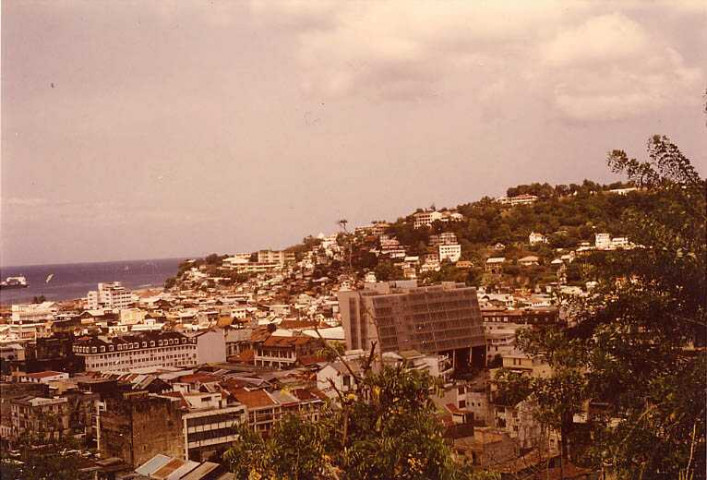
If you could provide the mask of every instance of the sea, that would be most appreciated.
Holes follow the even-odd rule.
[[[123,286],[131,289],[157,287],[163,287],[165,279],[176,274],[179,263],[185,259],[166,259],[89,263],[0,267],[0,276],[3,280],[9,276],[25,276],[29,285],[26,289],[0,289],[0,304],[30,303],[34,297],[44,296],[48,301],[67,300],[85,297],[88,291],[97,289],[98,282],[122,282]],[[51,280],[46,281],[51,274]]]

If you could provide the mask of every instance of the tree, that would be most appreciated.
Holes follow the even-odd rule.
[[[587,258],[585,266],[599,283],[588,298],[571,300],[567,305],[573,317],[572,327],[565,329],[550,327],[537,331],[524,330],[518,343],[526,352],[544,358],[554,369],[552,378],[531,382],[530,393],[537,398],[546,423],[563,432],[563,456],[610,471],[618,478],[667,479],[678,478],[705,478],[705,398],[707,364],[705,352],[692,347],[705,345],[707,293],[705,231],[705,182],[675,145],[667,137],[653,136],[648,143],[649,161],[640,162],[617,150],[608,155],[612,171],[625,173],[630,181],[646,191],[648,201],[625,211],[621,219],[629,239],[642,247]],[[599,402],[606,406],[604,415],[595,416],[589,424],[593,441],[581,448],[577,432],[572,429],[571,417],[583,401]],[[584,188],[596,188],[586,182]]]
[[[317,421],[294,416],[287,416],[276,425],[267,440],[257,433],[243,429],[240,438],[226,454],[225,458],[238,478],[285,479],[430,479],[490,479],[498,477],[489,475],[477,476],[465,465],[456,462],[442,436],[443,425],[436,416],[430,393],[436,383],[426,372],[404,370],[400,368],[385,368],[379,373],[372,373],[369,361],[362,374],[355,374],[357,393],[344,395],[339,392],[339,405],[330,404]]]

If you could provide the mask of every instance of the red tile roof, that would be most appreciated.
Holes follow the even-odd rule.
[[[236,399],[250,409],[272,406],[276,405],[276,402],[263,390],[258,390],[248,391],[244,389],[230,391]]]

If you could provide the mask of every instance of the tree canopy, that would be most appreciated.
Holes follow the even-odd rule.
[[[681,478],[705,478],[705,399],[707,368],[704,346],[707,323],[705,313],[707,302],[705,228],[705,182],[673,143],[667,137],[655,136],[648,141],[649,160],[641,162],[618,150],[610,153],[608,163],[615,172],[625,173],[630,181],[646,190],[646,201],[625,211],[621,218],[625,231],[641,248],[591,257],[587,264],[598,283],[590,298],[569,300],[568,306],[572,316],[572,326],[567,329],[551,327],[536,331],[525,331],[519,338],[520,346],[529,353],[544,358],[554,369],[552,378],[531,381],[529,387],[521,384],[538,402],[548,424],[562,431],[565,455],[577,462],[611,471],[620,478],[666,479]],[[602,415],[592,415],[587,425],[591,434],[591,442],[582,442],[573,417],[587,401],[603,406]]]

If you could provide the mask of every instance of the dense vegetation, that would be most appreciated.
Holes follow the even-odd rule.
[[[570,302],[576,323],[569,329],[551,328],[524,332],[519,341],[525,351],[545,359],[553,368],[553,377],[530,380],[505,374],[498,379],[503,392],[515,394],[514,402],[526,396],[537,401],[546,422],[562,433],[563,455],[577,462],[612,471],[620,478],[663,479],[705,478],[705,392],[707,388],[707,365],[705,351],[707,284],[705,280],[707,264],[705,225],[705,183],[675,145],[664,137],[653,137],[649,142],[649,161],[640,162],[619,151],[611,152],[609,163],[613,170],[626,173],[630,180],[646,189],[648,202],[640,202],[623,212],[621,219],[626,233],[646,248],[589,258],[587,264],[598,284],[591,297]],[[599,410],[584,426],[573,423],[573,417],[589,401]]]
[[[474,474],[467,465],[456,461],[443,438],[443,426],[430,399],[430,394],[435,384],[431,377],[424,372],[387,368],[378,374],[365,367],[361,374],[356,376],[357,392],[345,394],[339,391],[341,408],[333,407],[324,411],[318,420],[314,421],[296,416],[289,416],[278,422],[268,439],[243,426],[240,438],[226,454],[225,459],[239,479],[384,479],[494,479],[494,475]]]

